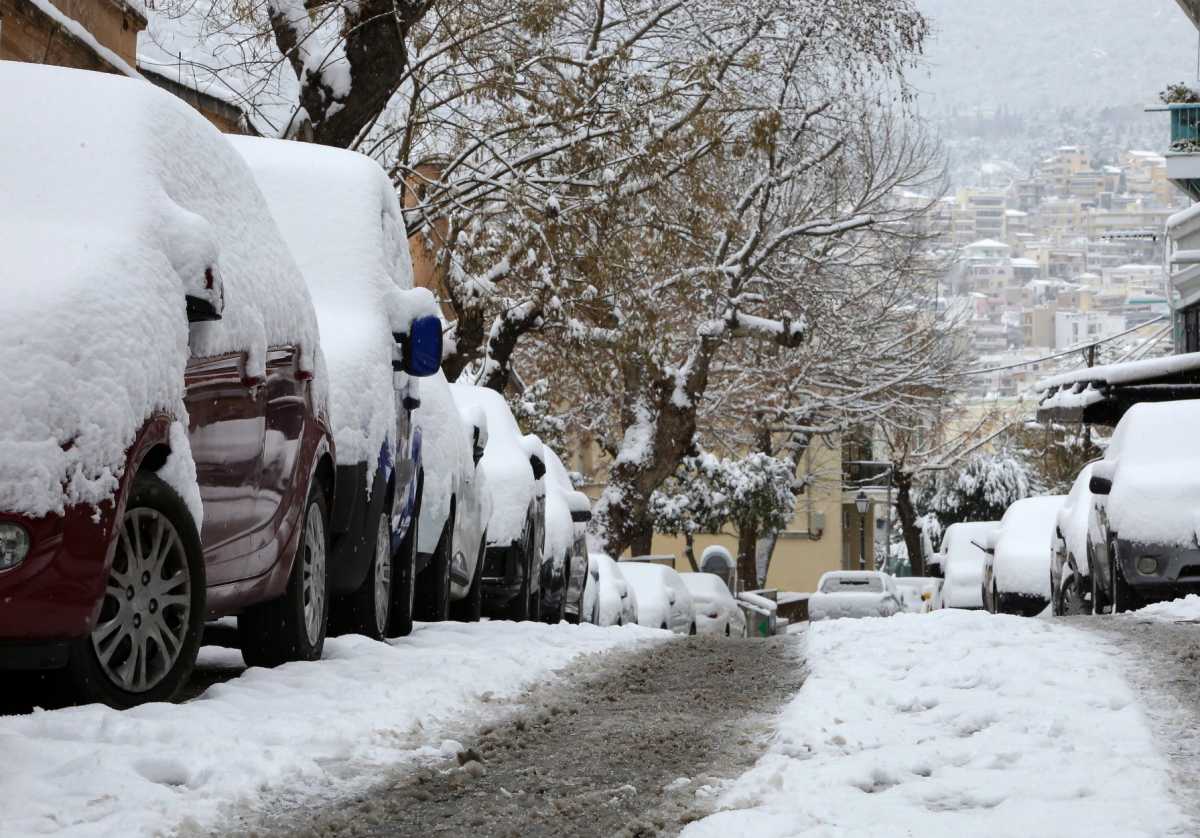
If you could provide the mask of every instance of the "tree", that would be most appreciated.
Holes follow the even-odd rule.
[[[1038,488],[1026,457],[1021,452],[1011,449],[1002,449],[996,452],[980,452],[968,458],[960,469],[941,471],[922,490],[919,504],[936,515],[943,528],[955,523],[970,521],[998,521],[1011,504],[1034,494]]]

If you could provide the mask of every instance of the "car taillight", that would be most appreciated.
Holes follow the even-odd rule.
[[[26,530],[18,524],[12,523],[0,523],[0,571],[11,569],[21,563],[28,553],[30,545],[30,539]]]

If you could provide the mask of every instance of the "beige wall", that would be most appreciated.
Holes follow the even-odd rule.
[[[51,17],[26,0],[0,0],[0,59],[22,61],[91,70],[114,72],[115,68]],[[111,50],[132,66],[134,62],[137,33],[145,27],[145,21],[126,6],[104,0],[55,0],[59,9],[85,26],[100,44]]]

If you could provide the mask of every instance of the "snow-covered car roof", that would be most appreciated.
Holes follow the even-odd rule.
[[[889,589],[888,579],[887,575],[879,571],[845,571],[840,570],[826,572],[821,576],[817,586],[817,593],[832,594],[848,593],[852,594],[863,593],[883,593]]]
[[[676,595],[691,598],[687,588],[680,580],[681,575],[672,568],[659,564],[631,561],[622,561],[616,564],[624,578],[633,590],[637,599],[638,621],[641,625],[655,627],[664,622],[670,624],[671,605],[668,601],[668,589],[674,589],[680,592]]]
[[[314,393],[323,410],[326,381],[320,359],[318,331],[308,292],[246,165],[217,130],[185,103],[148,83],[114,75],[6,61],[0,63],[0,149],[0,171],[5,303],[0,312],[0,378],[5,394],[0,411],[0,509],[35,515],[61,510],[65,503],[100,503],[115,492],[127,449],[148,416],[159,410],[183,415],[184,371],[190,347],[194,355],[247,352],[247,372],[263,374],[268,345],[297,345],[302,367],[317,373]],[[184,304],[188,293],[223,308],[222,320],[188,326]]]
[[[994,548],[994,577],[1000,589],[1007,592],[1032,594],[1049,598],[1049,577],[1050,553],[1058,513],[1067,497],[1063,495],[1026,498],[1012,503],[1001,519],[1000,532]]]
[[[330,414],[340,463],[367,462],[367,481],[371,482],[381,447],[396,425],[392,366],[394,332],[404,332],[413,317],[437,312],[431,294],[407,293],[412,287],[412,268],[403,219],[395,189],[378,162],[360,153],[316,144],[236,136],[229,139],[249,165],[304,276],[314,301],[330,378]],[[393,310],[412,309],[393,323]]]
[[[685,585],[696,601],[703,602],[733,602],[733,597],[724,581],[715,574],[701,572],[681,573],[680,575]]]
[[[1200,530],[1200,445],[1196,441],[1196,428],[1200,427],[1200,401],[1171,402],[1134,404],[1118,423],[1104,458],[1107,464],[1115,461],[1111,494],[1107,498],[1106,507],[1110,528],[1122,538],[1140,542],[1173,545],[1191,545]]]
[[[487,418],[488,441],[480,464],[492,489],[493,510],[488,525],[488,545],[508,545],[520,539],[529,503],[543,491],[543,481],[534,479],[526,442],[503,396],[494,390],[464,383],[455,382],[450,385],[451,393],[460,410],[481,410]]]

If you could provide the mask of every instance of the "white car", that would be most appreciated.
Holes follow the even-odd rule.
[[[536,437],[523,435],[502,395],[492,389],[456,382],[449,386],[453,399],[464,415],[471,416],[477,410],[486,416],[487,438],[479,465],[491,490],[492,508],[486,527],[486,548],[482,581],[484,614],[520,620],[537,619],[540,613],[540,573],[545,521],[545,466],[542,444]]]
[[[706,635],[745,637],[747,630],[746,621],[741,609],[720,576],[711,573],[696,572],[681,574],[681,578],[692,596],[697,634]]]
[[[877,571],[831,571],[823,574],[818,582],[817,591],[809,598],[809,620],[813,622],[828,619],[878,617],[890,617],[903,610],[895,584],[890,575]]]
[[[590,501],[586,495],[574,489],[570,476],[558,457],[548,446],[543,446],[546,469],[546,519],[541,576],[541,610],[543,619],[554,624],[561,620],[579,623],[582,609],[582,595],[587,569],[586,523],[591,519]]]
[[[601,626],[636,624],[638,619],[637,594],[624,577],[619,564],[606,554],[594,552],[589,554],[589,569],[585,592],[585,613],[589,622]]]
[[[1081,471],[1074,482],[1062,508],[1058,511],[1050,570],[1051,604],[1055,615],[1090,613],[1091,573],[1087,547],[1088,522],[1093,499],[1089,487],[1093,466],[1089,463]]]
[[[621,561],[619,566],[622,573],[635,592],[637,599],[637,622],[644,627],[667,629],[678,634],[695,634],[697,630],[692,596],[678,572],[664,565],[631,561]]]
[[[984,604],[982,593],[984,568],[988,557],[986,551],[989,535],[1000,526],[998,521],[983,522],[966,522],[954,524],[947,528],[941,542],[940,558],[944,576],[942,599],[943,608],[982,609]]]
[[[421,403],[415,413],[416,423],[421,432],[424,481],[418,528],[418,552],[432,571],[430,578],[448,578],[446,607],[451,618],[462,621],[478,621],[482,611],[482,567],[486,544],[487,523],[491,514],[492,502],[485,471],[480,464],[488,439],[486,415],[479,409],[460,410],[441,371],[422,382]],[[440,602],[437,611],[444,610]]]
[[[942,608],[942,588],[943,580],[935,577],[892,577],[905,611],[912,613],[927,613]]]
[[[987,609],[992,612],[1036,616],[1050,604],[1050,569],[1057,516],[1067,496],[1029,497],[1013,503],[1001,518],[999,531],[994,531],[989,546],[993,549],[985,564],[982,593]]]

